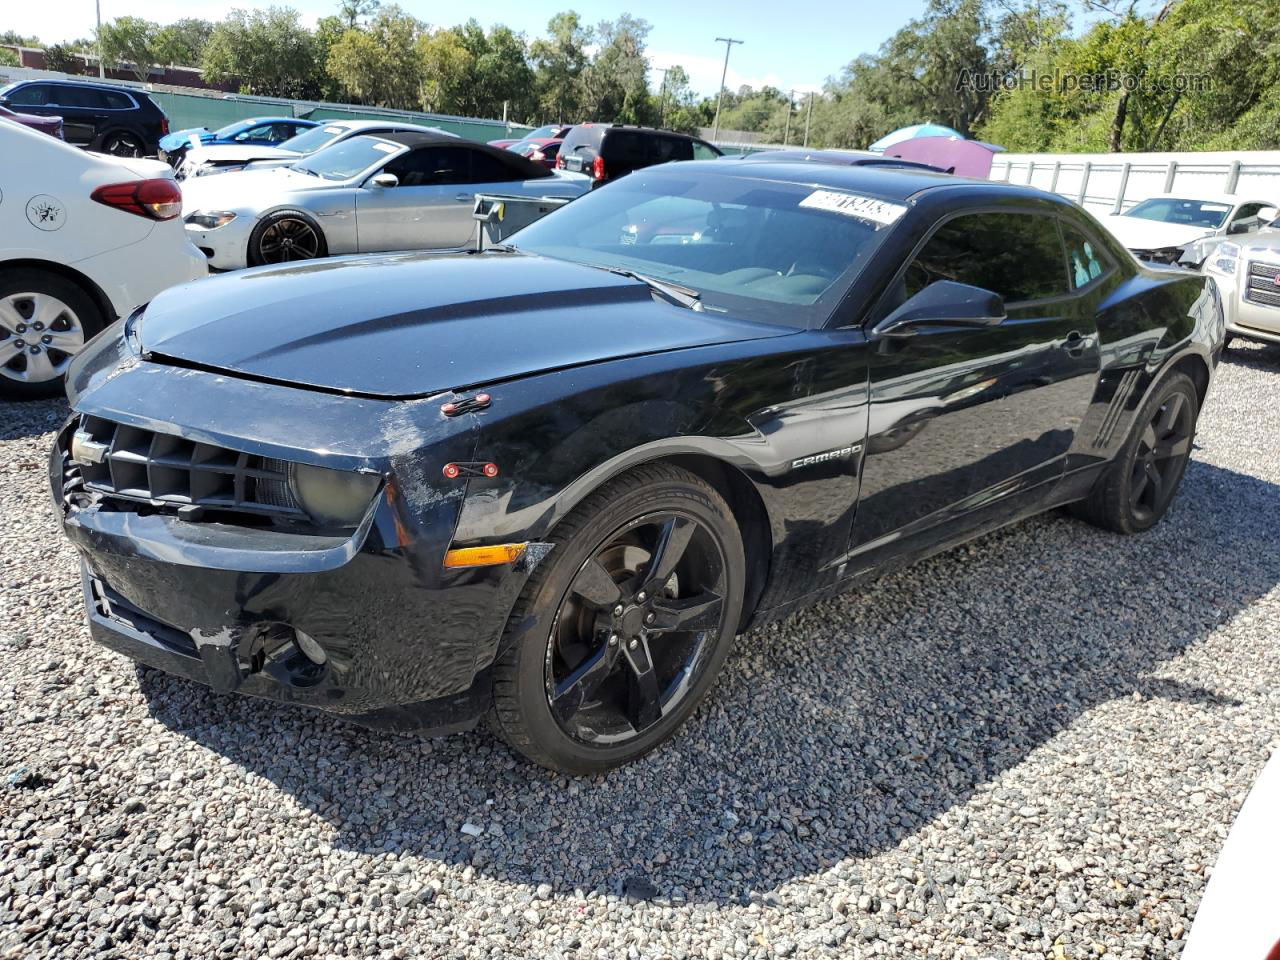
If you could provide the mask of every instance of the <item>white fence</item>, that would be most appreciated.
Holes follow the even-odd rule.
[[[1237,151],[1233,152],[1094,154],[998,154],[993,163],[989,179],[1028,184],[1074,199],[1098,215],[1116,214],[1151,196],[1163,193],[1184,192],[1189,196],[1225,193],[1280,204],[1280,151]]]

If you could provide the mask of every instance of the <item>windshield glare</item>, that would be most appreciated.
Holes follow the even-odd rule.
[[[328,180],[349,180],[376,165],[383,163],[402,149],[401,145],[370,137],[354,137],[314,153],[305,159],[292,164],[293,169],[316,175]]]
[[[230,138],[248,127],[248,122],[240,120],[213,131],[213,137],[221,139]]]
[[[287,140],[280,144],[280,148],[304,154],[314,152],[332,141],[346,131],[343,127],[331,125],[314,127]]]
[[[702,294],[703,307],[748,317],[803,326],[824,322],[842,293],[862,269],[891,228],[815,201],[834,198],[860,199],[852,195],[811,186],[704,174],[694,179],[678,174],[640,171],[581,198],[513,235],[511,245],[520,251],[599,266],[623,268],[689,287]],[[895,219],[905,208],[872,199],[867,202],[896,210]]]
[[[1138,204],[1126,212],[1126,216],[1189,226],[1209,228],[1217,228],[1222,225],[1230,211],[1229,205],[1215,202],[1170,198],[1152,198]]]

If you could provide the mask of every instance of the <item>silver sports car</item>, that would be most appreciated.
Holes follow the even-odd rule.
[[[188,180],[183,184],[183,217],[189,239],[206,254],[213,269],[227,269],[350,253],[460,247],[474,238],[473,200],[477,193],[572,199],[590,190],[591,180],[585,175],[553,170],[508,151],[453,137],[414,132],[399,132],[350,138],[283,167]]]
[[[1280,344],[1280,229],[1267,229],[1246,238],[1221,242],[1209,256],[1204,266],[1204,271],[1216,280],[1222,295],[1228,344],[1233,337],[1271,343]]]

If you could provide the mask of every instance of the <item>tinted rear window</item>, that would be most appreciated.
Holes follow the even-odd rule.
[[[561,152],[566,156],[577,154],[591,157],[598,151],[600,143],[608,127],[602,126],[588,126],[580,125],[571,130],[562,145]]]
[[[102,95],[109,109],[133,109],[133,103],[127,95],[116,91],[103,91]]]

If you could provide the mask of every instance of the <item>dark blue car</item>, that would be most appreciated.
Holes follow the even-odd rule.
[[[160,139],[158,157],[176,168],[193,142],[204,144],[228,144],[277,145],[310,128],[317,126],[317,122],[290,117],[256,117],[239,120],[213,131],[203,127],[189,128],[171,133]]]

